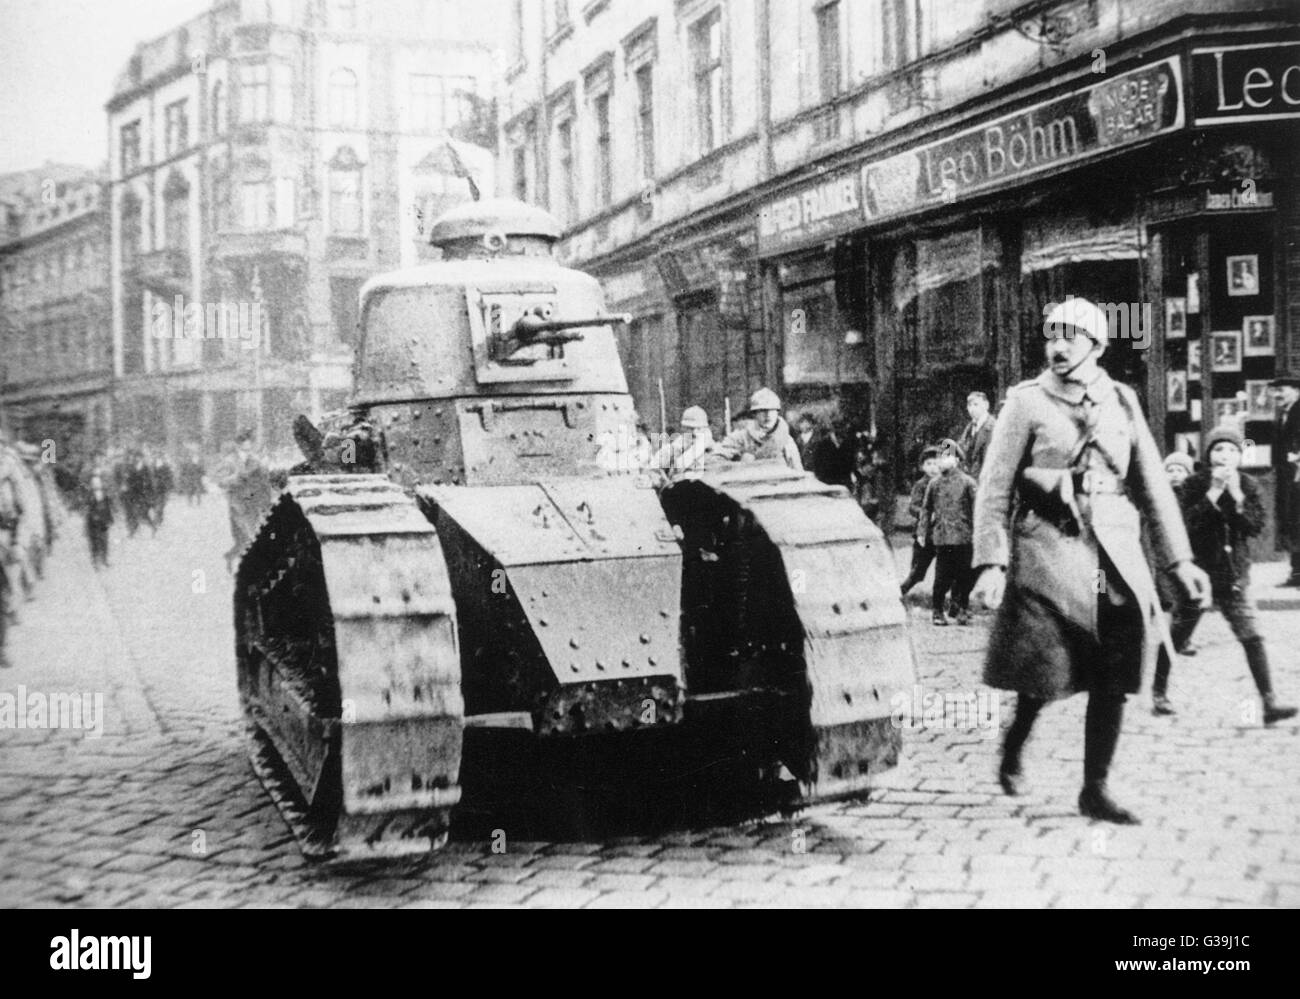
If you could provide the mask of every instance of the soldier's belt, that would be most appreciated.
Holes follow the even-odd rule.
[[[1089,469],[1081,473],[1074,473],[1073,478],[1074,489],[1077,494],[1095,495],[1107,494],[1126,495],[1126,490],[1124,481],[1116,475],[1108,471],[1097,469]]]

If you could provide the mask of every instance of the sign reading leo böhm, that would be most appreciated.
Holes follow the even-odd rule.
[[[1005,115],[942,140],[863,165],[861,181],[864,216],[872,222],[1013,183],[1040,172],[1107,153],[1114,149],[1181,128],[1184,123],[1180,62],[1176,56],[1104,80],[1085,89]]]

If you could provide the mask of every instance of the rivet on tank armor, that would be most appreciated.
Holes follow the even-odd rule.
[[[639,636],[639,641],[643,644],[649,644],[651,640],[649,634],[645,633],[641,633]]]

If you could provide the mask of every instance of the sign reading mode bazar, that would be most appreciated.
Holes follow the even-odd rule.
[[[1082,161],[1181,128],[1185,122],[1180,59],[1172,57],[1104,79],[1086,88],[1007,114],[933,142],[925,143],[881,159],[869,161],[850,172],[829,175],[769,203],[759,213],[759,253],[781,251],[851,230],[866,222],[882,221],[1016,183],[1041,172]]]

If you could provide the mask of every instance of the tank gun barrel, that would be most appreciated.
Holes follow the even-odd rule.
[[[584,327],[606,325],[617,323],[628,324],[633,320],[629,313],[590,317],[572,318],[552,318],[547,309],[539,309],[522,315],[511,328],[511,336],[521,343],[527,344],[536,342],[557,343],[581,339],[581,334],[572,331]]]

